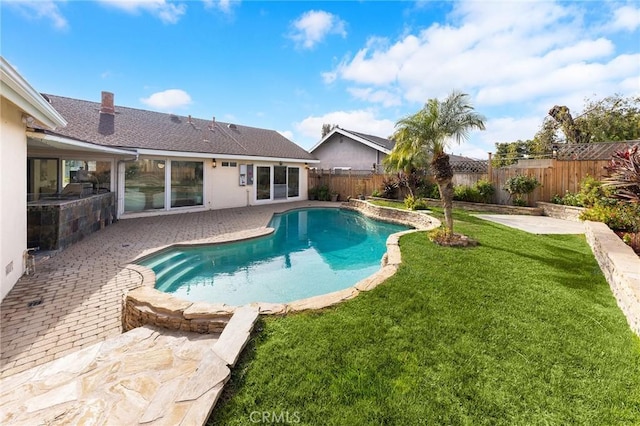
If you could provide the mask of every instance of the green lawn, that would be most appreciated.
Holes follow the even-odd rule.
[[[298,424],[333,425],[503,424],[508,425],[568,424],[609,425],[640,424],[640,339],[631,332],[583,236],[535,236],[455,212],[456,230],[479,240],[479,247],[462,249],[435,246],[422,232],[401,238],[403,264],[396,275],[371,292],[363,293],[350,301],[324,311],[261,319],[208,424],[212,425],[255,424],[264,414],[271,423],[287,421]]]

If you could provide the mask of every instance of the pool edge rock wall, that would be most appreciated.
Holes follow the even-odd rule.
[[[224,304],[215,304],[200,302],[191,302],[180,299],[146,286],[142,286],[128,292],[124,301],[122,324],[125,332],[144,325],[153,325],[167,329],[208,334],[221,333],[224,329],[233,315],[235,308]]]

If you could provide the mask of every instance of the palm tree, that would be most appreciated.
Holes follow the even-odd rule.
[[[453,187],[452,183],[453,171],[445,150],[452,141],[459,143],[467,139],[471,130],[476,129],[485,130],[485,117],[475,112],[470,102],[468,95],[454,90],[443,102],[434,98],[428,100],[424,107],[416,113],[399,120],[396,124],[396,130],[392,138],[397,142],[386,163],[391,166],[415,165],[417,161],[424,160],[426,165],[426,158],[431,158],[430,165],[438,186],[444,210],[446,234],[450,238],[453,234],[452,202],[453,198]]]

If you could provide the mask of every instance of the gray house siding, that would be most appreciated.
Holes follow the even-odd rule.
[[[320,160],[319,164],[313,166],[323,169],[332,169],[336,167],[351,167],[352,170],[371,170],[374,163],[379,164],[386,155],[374,149],[340,134],[335,134],[314,150],[313,154]]]

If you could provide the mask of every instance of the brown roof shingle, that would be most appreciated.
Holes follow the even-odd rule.
[[[311,160],[316,159],[305,150],[276,131],[194,118],[187,117],[119,106],[115,106],[115,115],[100,113],[100,103],[74,99],[52,95],[46,95],[55,109],[68,121],[67,126],[50,133],[82,141],[110,147],[147,149],[199,153],[284,158]]]

